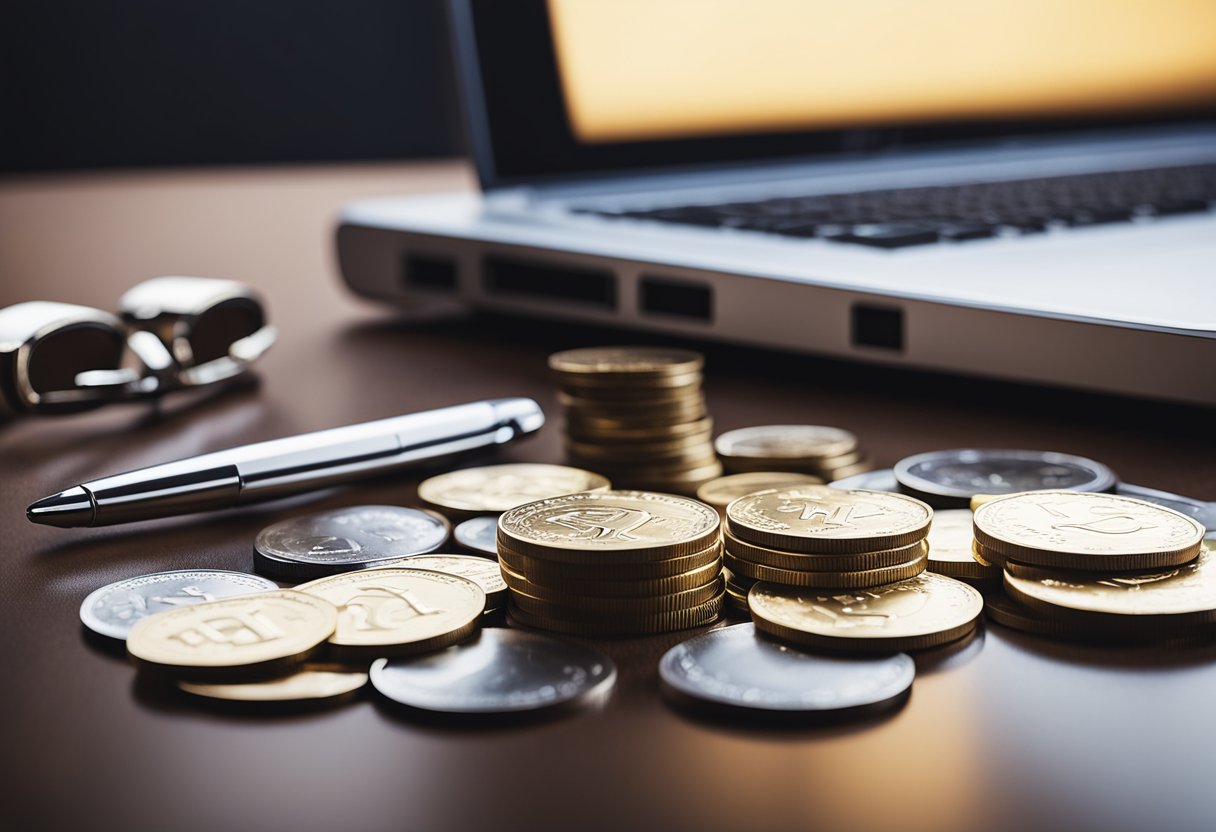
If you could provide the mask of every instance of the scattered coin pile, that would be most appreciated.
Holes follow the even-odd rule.
[[[860,490],[845,491],[817,484],[764,491],[740,497],[727,506],[724,533],[724,564],[728,571],[727,590],[734,608],[741,611],[748,609],[748,592],[759,581],[794,588],[853,590],[889,584],[916,576],[926,569],[928,548],[926,538],[933,515],[932,509],[918,500],[898,494]]]
[[[987,502],[977,508],[973,521],[977,556],[1003,569],[1006,596],[989,605],[989,616],[999,624],[1051,637],[1103,642],[1209,641],[1216,633],[1216,569],[1211,542],[1204,542],[1205,528],[1194,519],[1168,508],[1132,498],[1106,494],[1050,490],[1011,495]]]
[[[665,492],[692,494],[700,484],[723,474],[711,442],[712,425],[702,391],[703,356],[687,350],[643,347],[614,347],[570,350],[550,355],[549,366],[560,387],[559,399],[565,408],[565,451],[571,463],[606,474],[617,486]]]
[[[586,636],[642,635],[694,627],[716,621],[722,607],[724,590],[720,559],[719,516],[712,508],[692,499],[667,494],[633,491],[607,491],[567,495],[525,505],[502,514],[498,524],[498,553],[503,575],[510,589],[510,615],[521,624],[547,630]]]
[[[797,472],[816,477],[823,483],[859,474],[871,468],[871,460],[861,451],[857,437],[853,433],[839,428],[813,425],[769,425],[743,428],[726,432],[716,438],[714,447],[726,470],[732,473],[767,471]]]

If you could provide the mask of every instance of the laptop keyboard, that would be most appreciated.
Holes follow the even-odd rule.
[[[998,235],[1040,233],[1051,227],[1078,227],[1209,211],[1216,202],[1216,164],[941,186],[904,188],[708,204],[698,204],[634,211],[576,210],[582,213],[705,227],[738,229],[801,238],[818,238],[885,249],[988,238]]]

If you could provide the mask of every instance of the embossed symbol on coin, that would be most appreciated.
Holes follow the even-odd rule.
[[[641,510],[626,508],[586,508],[572,511],[546,518],[546,522],[561,526],[574,531],[579,538],[614,539],[625,541],[638,540],[632,533],[653,519],[651,513]]]

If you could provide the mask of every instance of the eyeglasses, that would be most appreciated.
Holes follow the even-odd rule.
[[[23,413],[64,413],[89,409],[109,402],[147,399],[174,390],[210,384],[239,376],[276,341],[277,331],[266,323],[263,303],[248,287],[235,281],[177,276],[152,278],[133,287],[120,298],[117,315],[97,309],[65,303],[39,301],[20,303],[0,309],[0,419]]]

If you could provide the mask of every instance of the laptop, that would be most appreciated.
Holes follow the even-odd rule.
[[[358,294],[416,310],[474,309],[635,329],[696,341],[713,340],[860,361],[1213,406],[1216,398],[1216,4],[1181,0],[1117,3],[1100,0],[862,0],[850,3],[803,0],[453,0],[450,15],[463,107],[481,191],[368,200],[346,205],[336,235],[343,280]]]

